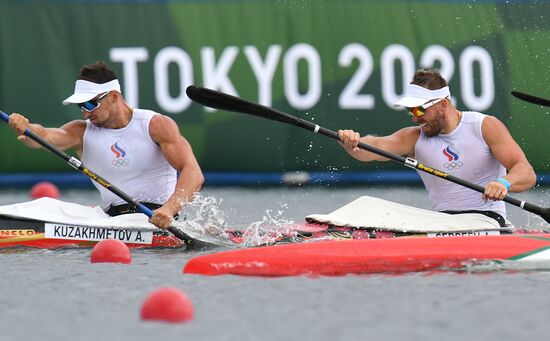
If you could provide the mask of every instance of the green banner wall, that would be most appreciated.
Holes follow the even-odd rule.
[[[454,100],[460,110],[475,110],[496,116],[506,123],[538,173],[550,171],[549,147],[550,117],[548,109],[520,102],[509,95],[514,89],[550,98],[550,1],[461,1],[325,0],[251,1],[0,1],[0,107],[3,111],[24,113],[33,121],[49,127],[82,117],[76,106],[62,106],[60,102],[71,93],[81,65],[103,60],[116,70],[122,83],[124,95],[131,104],[168,114],[178,122],[184,135],[191,143],[203,169],[209,171],[366,170],[376,168],[396,168],[389,164],[362,164],[351,159],[335,142],[300,129],[240,114],[210,111],[188,100],[184,91],[187,85],[196,84],[231,93],[313,121],[330,129],[352,128],[364,133],[383,135],[410,124],[407,114],[391,109],[417,67],[438,67],[449,81]],[[5,124],[0,125],[0,172],[65,171],[67,166],[44,151],[31,150],[21,145]]]

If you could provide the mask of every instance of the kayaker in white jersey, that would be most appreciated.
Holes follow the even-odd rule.
[[[485,187],[483,195],[473,190],[420,171],[418,171],[427,190],[434,210],[455,214],[462,213],[480,213],[496,219],[501,226],[508,225],[505,204],[502,200],[509,192],[523,192],[533,187],[536,182],[536,176],[524,153],[503,123],[495,117],[482,114],[477,112],[457,110],[451,101],[451,95],[446,81],[437,70],[417,70],[414,75],[412,82],[407,86],[404,97],[394,105],[399,108],[406,108],[414,123],[419,125],[403,128],[390,135],[380,137],[371,135],[361,136],[353,130],[338,130],[340,143],[349,154],[360,161],[387,161],[388,159],[356,147],[360,141],[398,155],[411,157],[426,165],[446,172],[455,176]]]
[[[27,118],[17,113],[10,115],[9,124],[19,135],[18,139],[30,147],[39,149],[40,145],[23,135],[27,127],[62,150],[73,148],[85,165],[125,192],[135,200],[154,210],[154,215],[150,218],[150,222],[161,228],[169,228],[173,219],[201,188],[204,181],[204,177],[190,145],[180,132],[177,124],[170,117],[148,110],[133,108],[123,98],[116,73],[108,68],[102,61],[82,67],[76,83],[74,93],[63,101],[63,105],[76,104],[82,112],[84,119],[71,121],[59,128],[46,128],[37,124],[30,124]],[[102,186],[92,181],[100,193],[104,210],[111,215],[116,215],[135,212],[134,208]]]

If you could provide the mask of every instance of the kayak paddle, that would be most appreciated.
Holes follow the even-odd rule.
[[[188,97],[200,104],[209,107],[222,110],[243,113],[297,126],[334,139],[340,140],[337,132],[324,128],[316,124],[263,105],[255,103],[224,93],[210,89],[194,86],[189,86],[186,90]],[[467,181],[444,172],[425,165],[412,158],[399,156],[360,141],[358,147],[373,153],[384,157],[410,168],[416,169],[474,190],[481,193],[484,193],[485,188],[481,186]],[[543,208],[530,203],[507,196],[502,200],[504,201],[540,216],[547,222],[550,223],[550,208]]]
[[[517,91],[512,91],[511,94],[517,98],[523,100],[527,102],[532,103],[537,105],[550,107],[550,100],[538,97],[524,93]]]
[[[144,205],[134,200],[125,193],[89,169],[85,167],[83,163],[78,159],[67,154],[35,133],[31,130],[27,128],[24,134],[39,144],[46,149],[50,151],[66,161],[71,166],[87,176],[91,179],[110,191],[134,207],[140,212],[143,213],[149,217],[153,217],[153,211]],[[195,239],[200,240],[197,238],[193,238],[179,229],[171,225],[168,230],[177,237],[188,244]],[[7,114],[0,110],[1,119],[7,123],[9,123],[9,117]]]

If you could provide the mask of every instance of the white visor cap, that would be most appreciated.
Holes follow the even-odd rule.
[[[84,80],[77,80],[75,84],[75,89],[73,94],[62,102],[63,105],[83,103],[92,99],[101,94],[111,91],[115,90],[120,92],[121,90],[120,85],[117,79],[104,83],[100,84]]]
[[[450,91],[448,86],[440,89],[434,90],[430,90],[426,88],[413,84],[408,84],[405,91],[405,96],[396,103],[395,102],[394,107],[399,108],[412,108],[420,106],[432,100],[441,98],[450,97]]]

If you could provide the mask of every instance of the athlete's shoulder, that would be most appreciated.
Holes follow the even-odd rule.
[[[156,116],[165,116],[161,114],[152,110],[146,109],[135,108],[133,111],[133,118],[140,120],[150,119]]]
[[[86,120],[73,120],[63,125],[61,128],[62,129],[69,133],[73,135],[78,135],[82,136],[87,126]]]
[[[415,140],[418,139],[421,133],[421,128],[418,126],[408,126],[410,127],[405,127],[395,132],[394,135],[399,136],[406,139],[411,139]]]
[[[487,117],[491,117],[489,115],[474,111],[463,111],[462,114],[461,121],[467,123],[477,122],[481,122],[485,120]]]

